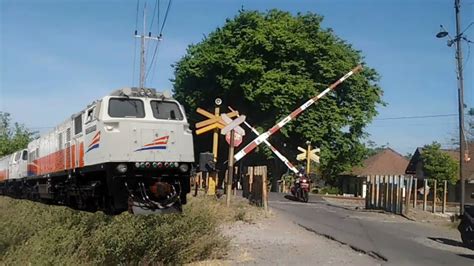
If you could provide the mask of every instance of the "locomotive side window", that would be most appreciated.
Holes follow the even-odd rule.
[[[180,110],[178,105],[174,102],[158,101],[151,101],[151,105],[153,112],[154,117],[158,119],[175,120],[183,120],[183,116]]]
[[[145,118],[144,106],[143,102],[137,99],[117,98],[113,98],[109,100],[109,105],[108,112],[110,117],[123,118],[131,117],[136,118]]]
[[[15,155],[14,161],[17,162],[18,162],[20,158],[21,152],[16,152]]]
[[[28,160],[28,154],[27,150],[24,150],[22,154],[22,160],[24,160],[24,161]]]
[[[90,122],[94,119],[93,112],[94,114],[94,108],[92,108],[88,110],[87,113],[86,124]]]
[[[63,133],[59,133],[58,138],[58,144],[59,150],[62,150],[63,148]]]
[[[75,118],[74,119],[75,135],[76,135],[82,132],[82,115],[83,114],[79,115]]]

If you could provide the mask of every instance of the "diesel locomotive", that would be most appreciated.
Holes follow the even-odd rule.
[[[127,210],[133,213],[156,213],[181,211],[182,204],[186,204],[186,196],[190,191],[190,173],[194,159],[192,134],[182,106],[167,93],[161,93],[149,88],[123,88],[115,91],[99,100],[95,101],[86,108],[72,116],[49,132],[30,142],[27,148],[16,152],[0,159],[0,194],[20,198],[67,206],[77,209],[92,211],[101,210],[110,214],[117,214]]]

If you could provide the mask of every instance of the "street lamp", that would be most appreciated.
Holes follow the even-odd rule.
[[[456,26],[456,35],[453,39],[451,37],[446,29],[440,24],[440,31],[436,35],[437,38],[443,38],[448,37],[447,45],[451,47],[455,42],[456,46],[457,72],[458,102],[459,122],[459,140],[460,144],[459,163],[460,168],[459,175],[461,186],[460,215],[464,215],[465,196],[465,182],[463,173],[463,169],[464,161],[469,161],[469,157],[465,150],[464,123],[464,90],[463,71],[462,52],[461,41],[471,42],[462,34],[474,23],[472,23],[461,33],[460,5],[460,0],[455,0]]]

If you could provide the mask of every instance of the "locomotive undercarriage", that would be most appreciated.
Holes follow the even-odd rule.
[[[108,214],[116,214],[126,211],[138,214],[180,212],[182,205],[186,203],[186,194],[190,192],[189,171],[181,174],[178,169],[135,169],[132,164],[126,164],[129,170],[124,173],[120,173],[116,170],[118,163],[107,163],[83,168],[78,171],[66,171],[49,175],[23,178],[0,183],[0,194],[6,195],[15,198],[27,199],[51,204],[64,205],[76,209],[88,211],[103,211]]]

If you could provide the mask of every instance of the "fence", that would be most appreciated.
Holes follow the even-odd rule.
[[[268,189],[267,166],[250,166],[243,170],[246,174],[242,178],[242,193],[243,197],[248,198],[250,202],[259,206],[263,206],[267,211],[268,207]]]
[[[382,176],[377,175],[367,177],[366,188],[366,209],[379,209],[398,214],[406,214],[410,207],[416,208],[420,203],[418,199],[420,194],[422,198],[421,204],[424,211],[428,211],[428,204],[430,204],[430,211],[434,213],[438,211],[439,206],[442,213],[447,212],[448,205],[447,201],[448,187],[447,181],[442,182],[442,184],[438,184],[436,180],[430,179],[417,180],[411,176],[396,175]],[[455,211],[456,206],[453,207]]]

